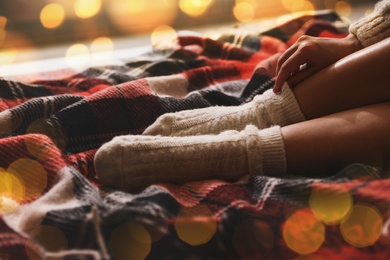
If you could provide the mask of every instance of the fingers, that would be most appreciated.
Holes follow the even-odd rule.
[[[283,84],[285,82],[291,77],[296,74],[300,74],[301,71],[305,71],[306,72],[305,69],[302,70],[301,65],[303,64],[307,64],[308,60],[302,55],[298,52],[295,52],[287,58],[283,63],[281,59],[281,65],[279,70],[277,73],[276,81],[273,90],[276,93],[280,92]],[[306,73],[305,73],[302,75],[306,75]],[[283,57],[281,56],[281,58],[285,58]]]
[[[305,64],[309,67],[308,60],[312,53],[316,51],[317,47],[313,42],[314,37],[304,35],[300,37],[296,43],[294,44],[281,55],[277,63],[277,67],[276,71],[277,75],[275,85],[273,89],[275,93],[281,92],[282,84],[288,80],[292,83],[299,82],[304,79],[308,77],[314,71],[307,68],[303,68],[299,66]],[[301,71],[305,71],[302,74]]]
[[[294,87],[301,82],[315,73],[316,73],[316,69],[314,68],[306,68],[290,76],[287,80],[288,83],[290,87]]]
[[[298,45],[294,44],[283,53],[279,58],[277,62],[277,64],[276,73],[278,74],[280,70],[282,65],[296,52],[298,47],[296,46]]]

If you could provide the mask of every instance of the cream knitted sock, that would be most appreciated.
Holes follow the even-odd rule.
[[[306,120],[301,111],[293,93],[289,87],[285,84],[282,89],[281,94],[275,94],[271,89],[266,91],[264,94],[256,96],[251,102],[240,106],[226,107],[223,106],[209,107],[201,109],[187,110],[174,113],[168,113],[161,116],[150,126],[142,134],[147,135],[180,136],[210,134],[217,134],[225,130],[243,130],[247,124],[252,124],[261,129],[276,125],[282,126]]]
[[[116,137],[111,141],[103,145],[96,153],[94,162],[97,175],[103,185],[127,191],[137,191],[151,184],[168,182],[181,183],[216,178],[233,181],[247,174],[261,174],[282,175],[286,172],[285,152],[280,127],[276,126],[259,131],[254,125],[250,125],[240,132],[232,130],[215,135],[189,136],[180,137],[148,136],[136,136],[132,135]]]

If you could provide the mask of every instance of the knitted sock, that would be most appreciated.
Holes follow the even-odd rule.
[[[223,132],[217,135],[188,136],[180,137],[152,136],[138,136],[130,135],[117,137],[102,146],[95,155],[95,168],[98,178],[103,185],[132,192],[152,184],[168,182],[179,183],[217,178],[229,181],[234,181],[247,174],[263,174],[280,175],[285,173],[286,169],[285,154],[281,131],[279,126],[261,130],[252,125],[248,125],[243,131],[239,132],[234,130]]]
[[[268,90],[261,95],[256,96],[251,102],[240,106],[224,107],[225,106],[209,107],[200,109],[188,110],[172,113],[165,114],[161,116],[150,126],[144,131],[144,135],[182,136],[189,135],[217,134],[225,130],[243,130],[247,124],[252,124],[262,129],[275,125],[283,126],[306,120],[301,111],[293,93],[289,87],[285,85],[282,90],[282,94],[274,94],[272,90]]]

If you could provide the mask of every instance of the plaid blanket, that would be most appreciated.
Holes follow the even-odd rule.
[[[331,173],[325,178],[306,178],[295,176],[280,178],[256,176],[234,183],[218,180],[209,180],[178,185],[157,183],[136,194],[131,194],[101,186],[94,173],[93,160],[96,149],[117,135],[139,134],[163,113],[218,105],[239,106],[273,86],[276,60],[283,51],[303,34],[321,37],[344,37],[346,33],[335,26],[340,19],[335,13],[327,12],[296,17],[273,29],[251,34],[228,33],[214,39],[193,35],[179,36],[177,45],[170,49],[156,50],[125,61],[124,65],[93,67],[65,78],[61,73],[42,74],[40,79],[33,82],[0,78],[0,255],[1,259],[41,259],[45,258],[84,259],[320,259],[387,259],[390,255],[390,215],[389,198],[390,182],[381,170],[362,165],[351,165],[340,172]]]

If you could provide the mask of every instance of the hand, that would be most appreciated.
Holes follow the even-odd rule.
[[[279,57],[276,70],[277,75],[275,85],[273,89],[275,93],[280,93],[283,83],[287,81],[290,87],[293,87],[305,79],[342,58],[358,50],[363,48],[357,38],[352,33],[346,37],[341,39],[335,38],[323,38],[307,36],[303,36]]]

